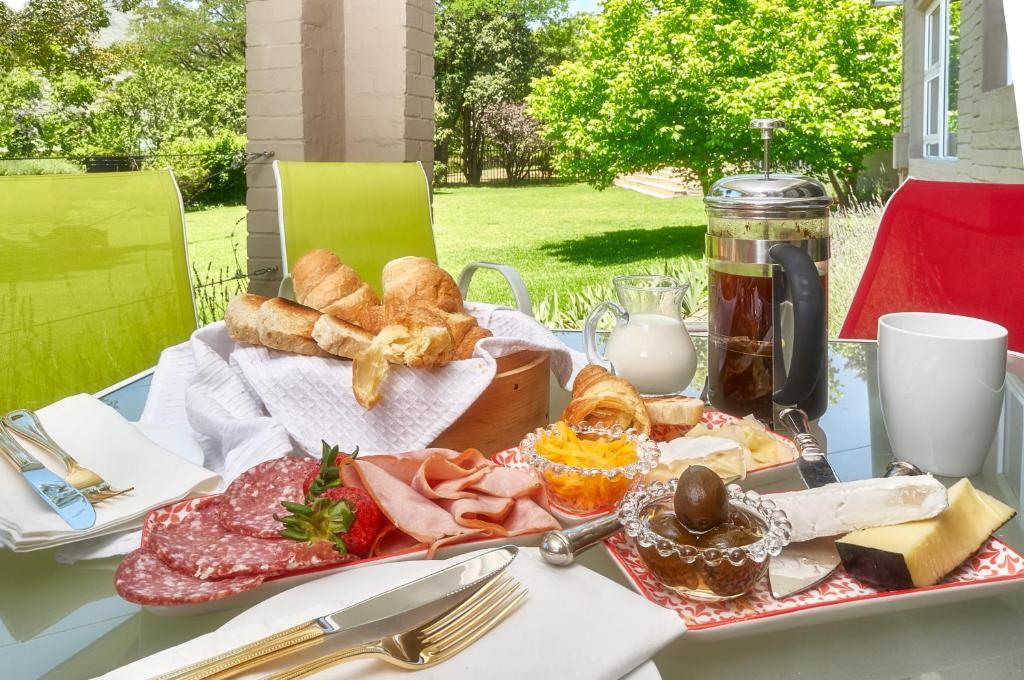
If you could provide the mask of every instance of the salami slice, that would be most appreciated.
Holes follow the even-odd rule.
[[[156,606],[188,604],[206,602],[222,599],[258,587],[264,578],[256,576],[209,581],[200,580],[171,569],[152,553],[136,550],[125,558],[118,567],[115,577],[115,587],[118,594],[124,599],[138,604]]]
[[[316,460],[293,457],[284,457],[259,464],[243,473],[226,488],[220,503],[220,521],[228,529],[236,533],[263,538],[278,538],[281,525],[272,515],[285,513],[280,501],[302,502],[304,496],[302,486],[307,476],[320,465]]]
[[[286,572],[302,570],[327,564],[337,564],[351,559],[338,554],[331,543],[323,541],[310,544],[281,538],[266,539],[234,533],[225,528],[220,521],[219,504],[214,503],[189,516],[179,524],[155,531],[150,545],[157,556],[167,565],[177,571],[199,579],[222,579],[257,575],[268,576]]]

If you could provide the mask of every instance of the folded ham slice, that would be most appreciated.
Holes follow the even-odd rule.
[[[373,554],[388,555],[428,546],[430,556],[441,546],[483,536],[512,536],[558,528],[558,523],[547,510],[542,486],[531,472],[496,466],[476,450],[457,451],[434,448],[397,455],[372,455],[358,458],[353,464],[342,466],[343,484],[365,489],[395,528],[379,538]]]

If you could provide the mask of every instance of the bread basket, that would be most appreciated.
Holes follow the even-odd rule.
[[[487,456],[518,445],[525,433],[549,424],[550,380],[550,353],[546,351],[525,350],[497,358],[497,372],[491,383],[469,409],[433,442],[433,446],[455,449],[476,448]]]

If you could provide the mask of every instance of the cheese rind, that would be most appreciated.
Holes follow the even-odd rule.
[[[745,478],[745,449],[733,440],[711,436],[693,438],[681,437],[668,442],[658,442],[661,453],[658,466],[645,477],[645,481],[664,481],[679,477],[683,470],[693,465],[704,465],[712,470],[728,483]]]
[[[974,488],[965,477],[952,486],[948,491],[949,507],[937,517],[893,526],[877,527],[853,532],[837,540],[836,546],[846,570],[850,575],[884,590],[903,589],[933,585],[949,574],[981,547],[991,534],[1017,513],[1013,508]]]
[[[817,488],[794,492],[775,494],[769,496],[786,514],[793,528],[791,542],[805,541],[814,538],[844,534],[856,530],[926,519],[939,514],[947,508],[947,495],[945,487],[930,475],[871,479],[831,484]]]

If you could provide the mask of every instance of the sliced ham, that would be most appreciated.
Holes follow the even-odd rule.
[[[515,503],[513,499],[481,495],[473,498],[464,498],[448,501],[442,501],[441,505],[447,509],[459,524],[463,526],[490,530],[497,535],[504,535],[505,529],[502,525],[502,521],[508,516]]]
[[[469,488],[480,493],[506,498],[516,498],[543,494],[543,488],[539,480],[529,472],[512,468],[495,466],[488,468],[484,476]]]
[[[375,464],[366,460],[357,459],[353,465],[358,473],[363,486],[371,496],[386,517],[400,530],[421,542],[431,544],[444,537],[464,533],[467,529],[456,523],[451,514],[419,493],[410,486]]]
[[[559,524],[550,513],[535,502],[532,498],[522,497],[516,499],[510,514],[504,519],[503,524],[507,532],[506,536],[516,536],[535,532],[551,530],[560,528]]]

